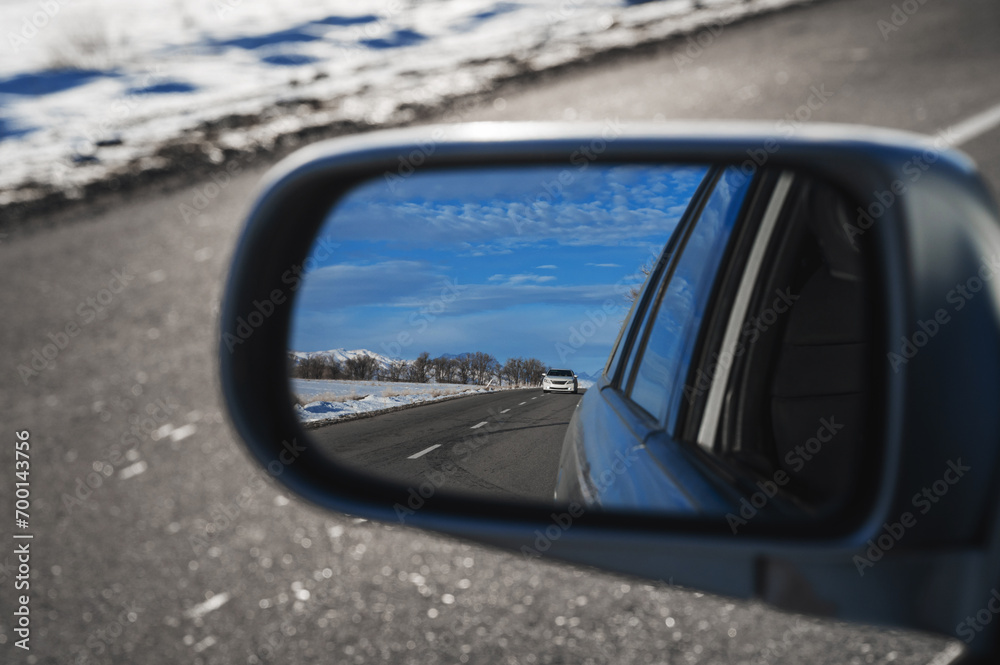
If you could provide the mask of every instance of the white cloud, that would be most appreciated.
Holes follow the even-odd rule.
[[[510,275],[496,274],[487,279],[491,282],[500,282],[509,285],[514,285],[530,283],[534,283],[538,284],[553,281],[557,278],[550,275],[518,274]]]
[[[600,246],[632,246],[653,240],[664,242],[678,222],[705,169],[692,167],[646,166],[597,167],[577,174],[553,201],[542,185],[558,175],[557,168],[495,168],[487,176],[427,171],[416,174],[391,193],[380,179],[357,188],[340,202],[329,219],[324,233],[346,241],[385,238],[397,246],[411,248],[459,248],[474,255],[485,256],[535,246],[542,242],[571,247]]]

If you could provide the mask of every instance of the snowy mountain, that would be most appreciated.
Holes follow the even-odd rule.
[[[334,360],[343,367],[349,359],[365,356],[374,358],[381,368],[386,368],[391,364],[392,360],[385,356],[366,349],[361,349],[349,350],[341,348],[331,350],[310,352],[289,351],[289,355],[297,364],[307,359],[318,358],[325,361]]]
[[[462,353],[455,354],[451,353],[444,353],[439,356],[448,359],[460,359],[472,355],[471,352],[466,352]]]
[[[579,388],[589,388],[594,386],[601,373],[600,370],[593,373],[577,372],[578,384]]]

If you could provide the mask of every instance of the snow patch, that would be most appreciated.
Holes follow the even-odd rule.
[[[430,3],[358,3],[351,0],[302,0],[291,4],[260,0],[174,0],[170,4],[107,0],[99,2],[9,0],[0,4],[0,29],[7,51],[0,64],[0,206],[38,199],[56,191],[75,198],[97,183],[114,190],[125,179],[150,170],[176,168],[198,155],[226,172],[224,162],[272,148],[281,137],[339,126],[358,128],[410,122],[419,109],[433,109],[462,96],[490,91],[496,81],[568,63],[597,53],[707,30],[712,42],[726,21],[812,0],[660,0],[652,3],[623,0],[518,0],[446,0]]]
[[[480,386],[453,384],[407,383],[368,381],[292,379],[292,392],[302,401],[306,401],[304,405],[296,405],[295,410],[301,422],[315,422],[340,419],[347,416],[380,411],[396,407],[447,399],[460,395],[467,395],[488,392],[488,388]],[[328,398],[307,401],[319,396]]]

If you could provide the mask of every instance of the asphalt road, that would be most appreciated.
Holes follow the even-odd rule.
[[[415,488],[430,480],[440,490],[487,498],[552,503],[562,442],[571,417],[582,395],[547,394],[538,389],[487,393],[427,404],[377,416],[329,425],[308,431],[311,440],[331,459],[377,477],[390,479]]]
[[[13,648],[12,547],[0,549],[0,661],[9,662],[253,663],[257,662],[694,663],[928,663],[947,646],[941,638],[781,614],[753,602],[738,602],[597,572],[533,561],[396,526],[373,524],[315,510],[260,477],[227,425],[215,379],[216,315],[222,281],[251,190],[266,164],[247,164],[195,222],[186,223],[179,210],[203,185],[155,189],[118,200],[104,200],[34,220],[35,230],[2,238],[0,410],[8,440],[16,429],[31,432],[31,653]],[[936,133],[1000,104],[1000,7],[991,0],[927,1],[897,29],[883,35],[878,22],[891,20],[893,2],[836,0],[726,28],[687,63],[685,42],[500,90],[494,99],[459,111],[460,119],[589,119],[599,121],[701,118],[781,120],[798,113],[808,121],[855,122]],[[995,127],[968,136],[960,147],[976,158],[994,191],[1000,190],[1000,134]],[[7,511],[13,499],[13,445],[0,451],[0,495]],[[23,378],[18,369],[51,342],[61,347],[49,365]],[[820,86],[833,93],[817,108],[800,111]],[[11,544],[9,516],[0,527],[3,541]]]

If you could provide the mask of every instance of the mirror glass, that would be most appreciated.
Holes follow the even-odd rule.
[[[553,166],[520,165],[389,173],[362,183],[333,204],[297,282],[288,361],[293,407],[314,445],[340,464],[411,487],[414,498],[442,491],[508,501],[750,517],[741,500],[757,512],[811,511],[846,494],[842,481],[859,462],[850,439],[860,437],[866,353],[861,263],[855,241],[841,230],[849,208],[834,189],[803,176],[735,166],[583,163]],[[850,330],[826,330],[819,361],[794,337],[801,325],[792,315],[806,290],[821,289],[826,314],[851,321]],[[829,358],[833,346],[852,348],[831,361],[858,371],[830,386],[795,374]],[[814,455],[830,438],[840,438],[847,453],[828,453],[825,465],[804,459]],[[776,258],[773,247],[783,244],[795,254]],[[827,478],[837,464],[844,476]]]

